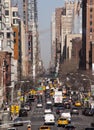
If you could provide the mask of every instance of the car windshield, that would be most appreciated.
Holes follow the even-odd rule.
[[[66,120],[66,119],[60,118],[59,120],[67,121]]]
[[[46,130],[44,129],[48,129],[48,127],[44,126],[46,127],[41,127],[41,129]]]

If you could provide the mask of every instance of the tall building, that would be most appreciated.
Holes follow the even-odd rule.
[[[1,0],[0,2],[1,8],[1,10],[2,14],[1,12],[0,17],[2,17],[2,19],[0,21],[1,25],[0,23],[1,27],[0,32],[0,51],[4,57],[3,57],[4,59],[2,60],[4,63],[1,64],[3,65],[5,63],[5,69],[4,69],[6,74],[2,77],[3,79],[3,86],[5,89],[5,93],[6,91],[10,86],[12,91],[14,87],[14,63],[13,65],[14,61],[14,46],[13,35],[13,31],[11,25],[11,17],[12,19],[11,15],[12,17],[11,10],[11,1],[9,0]],[[7,94],[6,92],[5,95],[3,95],[6,99]],[[7,68],[6,70],[6,66],[7,64]],[[2,68],[3,66],[1,66],[1,70]],[[9,58],[8,56],[9,54]]]
[[[31,77],[31,78],[35,79],[36,75],[37,77],[37,71],[38,73],[37,69],[40,67],[38,67],[40,59],[39,56],[40,55],[39,52],[40,52],[39,47],[38,32],[38,23],[37,8],[37,0],[21,0],[23,1],[12,0],[12,4],[15,5],[13,4],[18,4],[19,10],[18,8],[19,12],[19,14],[22,21],[23,19],[23,22],[25,30],[25,44],[26,54],[25,58],[27,66],[27,69],[25,69],[29,72],[27,72],[27,76]]]
[[[55,36],[56,40],[55,38],[56,48],[56,59],[55,63],[56,69],[56,73],[58,73],[59,66],[61,55],[61,18],[63,10],[63,8],[56,8],[55,13],[55,31],[56,29],[55,33],[56,32]]]
[[[61,58],[63,62],[65,58],[66,60],[66,49],[65,38],[67,34],[71,34],[72,33],[73,25],[73,20],[75,12],[75,9],[77,5],[77,2],[76,1],[72,2],[73,1],[67,1],[69,2],[65,2],[65,6],[63,10],[63,13],[61,17],[61,33],[62,37],[61,35],[62,40],[61,47],[61,52],[62,58]]]
[[[51,35],[52,33],[51,40],[51,67],[55,67],[55,63],[56,55],[56,44],[55,37],[56,39],[55,34],[56,34],[55,27],[55,13],[53,13],[51,23]]]
[[[82,4],[81,0],[78,0],[78,1],[74,9],[73,20],[73,24],[72,33],[79,34],[79,33],[82,34]]]
[[[29,71],[28,69],[29,73],[29,76],[33,78],[34,79],[36,78],[37,74],[37,70],[39,63],[38,64],[39,60],[39,48],[38,33],[38,23],[37,8],[37,0],[23,0],[23,21],[26,26],[25,25],[26,30],[25,28],[26,32],[26,39],[27,49],[28,55],[27,53],[28,59],[29,66],[28,64]]]
[[[82,23],[82,57],[83,55],[82,60],[82,68],[87,70],[92,69],[94,72],[94,23],[93,25],[94,21],[94,14],[93,16],[94,12],[94,0],[82,0],[82,20],[83,18]]]

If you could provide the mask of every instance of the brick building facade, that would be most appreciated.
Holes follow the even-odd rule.
[[[3,100],[5,100],[5,102],[8,98],[10,94],[9,93],[9,88],[10,90],[9,86],[11,85],[11,53],[7,52],[0,51],[0,71],[1,69],[0,74],[0,87],[2,91],[3,89],[2,93],[0,90],[0,95],[4,96],[3,97]]]
[[[83,66],[82,65],[83,69],[90,70],[94,68],[92,68],[94,64],[93,48],[94,38],[94,0],[82,0],[82,31],[83,35],[82,42],[83,40],[82,45],[82,52],[83,58],[82,56]]]

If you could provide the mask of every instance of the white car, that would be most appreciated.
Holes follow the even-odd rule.
[[[30,109],[32,108],[28,105],[25,105],[24,108],[25,109],[28,111],[32,110]]]
[[[49,114],[45,114],[44,117],[44,124],[53,124],[54,126],[55,122],[55,118],[54,114],[50,113]]]
[[[48,100],[46,103],[46,104],[51,105],[52,105],[52,101]]]
[[[46,108],[44,111],[44,113],[51,113],[53,111],[49,108]]]
[[[12,128],[8,128],[7,130],[19,130],[15,127],[10,127]]]
[[[37,103],[37,108],[39,108],[43,107],[42,103]]]

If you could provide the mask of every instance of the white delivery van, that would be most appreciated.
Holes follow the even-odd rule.
[[[55,122],[55,118],[54,114],[45,114],[44,117],[44,124],[53,124],[54,126]]]

